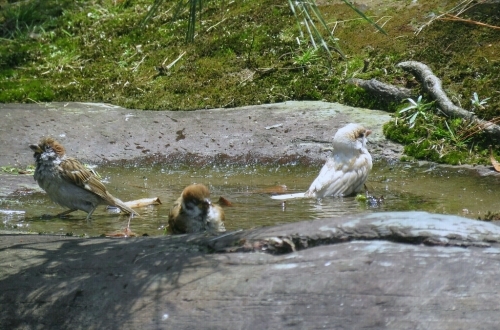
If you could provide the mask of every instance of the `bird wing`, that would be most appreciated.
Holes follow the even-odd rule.
[[[311,197],[321,198],[326,196],[330,194],[334,195],[339,193],[339,192],[345,184],[342,179],[344,173],[341,165],[336,164],[333,159],[328,159],[324,166],[322,168],[319,174],[304,195]]]
[[[110,203],[110,205],[115,205],[115,200],[109,196],[106,188],[93,172],[85,167],[82,163],[77,160],[69,157],[64,159],[59,164],[61,175],[64,179],[82,188],[94,193]]]
[[[182,212],[182,198],[178,198],[170,210],[169,215],[168,222],[170,230],[172,233],[177,234],[186,233],[187,229],[186,225],[186,221],[183,221],[185,216]]]
[[[71,183],[95,194],[102,198],[108,205],[114,206],[120,208],[123,212],[139,216],[139,214],[125,204],[119,199],[114,197],[109,193],[104,185],[98,178],[94,172],[88,169],[78,160],[70,157],[65,157],[59,165],[59,171],[64,179]]]
[[[346,162],[336,161],[335,158],[329,158],[321,170],[318,176],[313,182],[305,195],[309,197],[313,197],[322,198],[328,196],[334,196],[349,195],[357,191],[362,184],[366,181],[368,174],[368,168],[366,165],[366,160],[362,157],[358,157],[347,163]]]

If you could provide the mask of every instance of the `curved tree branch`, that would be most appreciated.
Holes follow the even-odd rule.
[[[436,102],[441,111],[448,116],[463,118],[469,120],[477,126],[478,130],[482,130],[493,137],[500,139],[500,127],[494,123],[480,119],[473,113],[455,105],[451,101],[443,90],[441,80],[433,74],[432,70],[426,65],[420,62],[414,61],[405,61],[395,65],[413,74],[421,84],[423,88]],[[347,83],[356,85],[375,95],[382,97],[387,100],[393,100],[400,101],[408,98],[412,95],[409,89],[397,87],[392,85],[380,82],[375,79],[367,80],[352,78],[347,81]]]
[[[440,109],[448,116],[464,118],[469,120],[490,135],[500,139],[500,126],[497,125],[491,122],[480,119],[473,113],[455,105],[451,101],[443,90],[441,80],[433,74],[432,70],[426,65],[420,62],[414,61],[407,61],[396,64],[396,66],[402,68],[402,69],[411,73],[419,80],[422,85],[424,90],[433,98],[435,99]]]
[[[436,77],[428,66],[420,62],[414,61],[407,61],[396,64],[396,67],[399,67],[413,74],[419,81],[422,85],[423,89],[433,98],[444,113],[450,116],[460,117],[468,119],[474,115],[473,113],[454,105],[443,90],[441,80],[437,77]]]
[[[382,98],[387,101],[391,101],[400,102],[412,96],[411,90],[403,87],[399,87],[381,82],[375,79],[365,80],[356,78],[352,78],[347,81],[348,85],[349,84],[355,85],[362,88],[368,92]]]

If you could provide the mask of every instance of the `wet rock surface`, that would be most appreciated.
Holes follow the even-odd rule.
[[[360,122],[372,131],[369,148],[374,156],[397,157],[403,148],[385,139],[382,133],[382,125],[390,119],[390,115],[382,111],[362,109],[318,101],[314,102],[289,102],[229,109],[221,109],[190,111],[152,111],[132,110],[105,104],[75,103],[23,104],[0,104],[0,110],[4,117],[0,124],[0,131],[13,142],[0,147],[0,165],[21,166],[33,163],[33,157],[28,145],[37,142],[44,136],[51,136],[59,140],[66,148],[68,154],[83,161],[92,162],[144,161],[179,162],[248,164],[253,163],[279,163],[302,162],[308,164],[312,162],[322,163],[327,155],[322,149],[330,146],[334,133],[341,127],[350,122]]]
[[[379,328],[496,329],[499,320],[497,303],[500,251],[500,226],[453,216],[414,212],[391,212],[318,220],[230,233],[216,237],[189,235],[117,239],[8,234],[0,235],[0,329],[72,328],[79,329],[207,329],[259,329],[280,328],[305,329]],[[0,153],[0,166],[25,166],[33,162],[28,145],[46,134],[57,138],[66,146],[68,154],[89,162],[121,162],[125,161],[215,163],[322,163],[328,153],[324,151],[338,128],[349,122],[360,122],[372,130],[369,148],[375,158],[398,158],[402,148],[383,139],[381,127],[390,118],[386,113],[319,102],[289,102],[252,107],[182,112],[135,111],[102,104],[68,103],[33,105],[0,105],[4,120],[0,121],[0,129],[4,138]],[[33,176],[14,176],[2,174],[0,178],[1,195],[34,187]]]
[[[219,238],[200,235],[186,235],[149,238],[113,239],[99,238],[87,239],[47,236],[3,235],[0,244],[0,285],[2,289],[0,319],[1,328],[18,329],[55,328],[96,329],[162,329],[267,329],[274,328],[311,329],[324,328],[409,329],[422,328],[445,329],[494,329],[498,323],[498,272],[500,227],[453,216],[437,215],[421,212],[381,213],[341,219],[326,219],[234,233]],[[297,242],[300,236],[317,246],[295,246],[295,251],[277,251],[277,244],[284,241]],[[252,246],[253,253],[226,252],[245,245]],[[411,236],[420,238],[412,243]]]

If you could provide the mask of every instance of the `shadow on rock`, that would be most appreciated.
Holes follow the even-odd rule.
[[[31,235],[25,244],[26,237],[15,235],[3,237],[1,276],[0,285],[3,291],[0,299],[2,328],[106,328],[113,324],[118,328],[127,323],[134,312],[146,308],[154,318],[148,322],[167,317],[167,313],[175,313],[177,307],[168,303],[160,307],[153,302],[160,296],[167,296],[189,283],[200,282],[209,275],[218,272],[217,262],[202,252],[200,246],[187,243],[185,237],[171,237],[167,240],[142,238],[121,240],[105,239],[75,239],[71,238],[57,239],[54,243],[54,237],[37,236],[34,242]]]
[[[311,221],[224,234],[216,238],[203,235],[189,235],[142,238],[115,239],[103,238],[88,239],[27,235],[3,235],[0,241],[0,329],[40,329],[44,328],[103,329],[266,329],[287,327],[302,329],[325,328],[401,329],[426,328],[445,329],[474,328],[495,329],[498,324],[498,292],[496,285],[500,272],[497,265],[500,260],[500,226],[453,216],[414,212],[383,212],[369,214]]]

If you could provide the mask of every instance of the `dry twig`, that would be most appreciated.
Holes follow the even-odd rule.
[[[478,118],[474,113],[457,106],[451,101],[443,90],[441,80],[433,74],[432,70],[426,65],[420,62],[414,61],[407,61],[396,64],[397,66],[413,74],[421,84],[423,88],[436,102],[441,111],[448,116],[462,118],[469,120],[473,128],[471,132],[477,133],[483,131],[496,138],[500,138],[500,126],[496,124],[500,118],[495,118],[489,121]],[[393,100],[398,101],[410,97],[411,91],[407,89],[380,82],[375,79],[367,80],[352,78],[347,81],[347,83],[356,85],[371,93],[388,100]]]
[[[452,8],[444,13],[433,17],[426,23],[421,26],[415,33],[417,35],[426,27],[431,25],[434,21],[439,20],[450,20],[442,17],[449,16],[455,17],[459,19],[457,20],[469,21],[465,19],[458,18],[458,16],[469,10],[475,6],[487,3],[489,3],[485,0],[478,0],[480,1],[472,0],[464,0],[457,5]],[[485,23],[477,22],[481,25]],[[475,22],[475,21],[470,21],[469,23]],[[457,19],[452,19],[456,21]]]
[[[445,17],[441,17],[439,18],[440,20],[451,21],[455,21],[464,22],[481,26],[500,30],[500,27],[498,26],[491,25],[477,21],[475,21],[468,19],[461,18],[450,14],[445,14]]]

